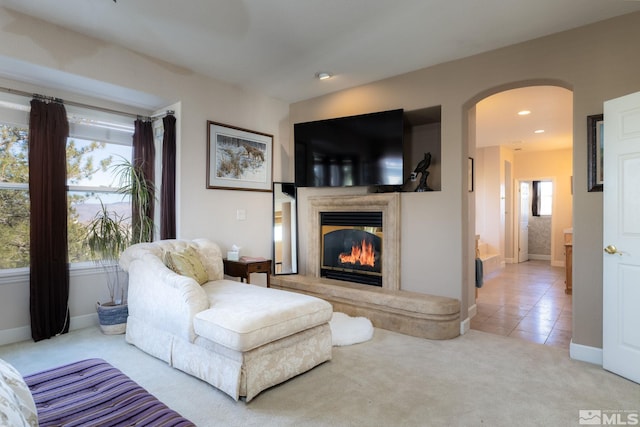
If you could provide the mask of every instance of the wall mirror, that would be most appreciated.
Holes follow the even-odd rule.
[[[273,182],[273,274],[294,274],[298,273],[297,253],[297,217],[296,188],[294,183],[278,182]]]

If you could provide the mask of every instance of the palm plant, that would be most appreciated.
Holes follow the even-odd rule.
[[[108,209],[101,200],[101,208],[89,224],[85,241],[93,259],[103,267],[107,277],[107,283],[111,300],[107,305],[126,304],[126,284],[125,273],[119,268],[118,263],[122,251],[132,244],[151,241],[153,237],[154,224],[150,214],[154,199],[153,184],[144,178],[142,168],[123,158],[120,162],[112,166],[119,193],[126,197],[130,197],[132,205],[132,213],[130,218],[126,217]]]
[[[126,300],[125,287],[124,280],[122,272],[117,263],[121,253],[130,244],[130,228],[126,221],[125,217],[109,210],[100,199],[101,208],[96,214],[88,226],[86,241],[93,259],[100,264],[106,274],[107,282],[110,298],[108,305],[124,304]]]
[[[145,177],[141,166],[136,166],[124,158],[112,167],[118,184],[118,192],[124,196],[130,196],[132,207],[132,219],[131,217],[132,230],[130,238],[130,244],[152,241],[153,237],[154,225],[152,215],[152,210],[154,199],[154,187],[152,182],[148,181]]]

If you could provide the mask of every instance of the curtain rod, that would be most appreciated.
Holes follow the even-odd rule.
[[[61,99],[34,93],[27,92],[4,87],[0,87],[0,91],[25,97],[42,99],[47,100],[52,102],[56,102],[72,106],[110,113],[126,116],[146,121],[151,121],[157,116],[150,117],[116,110],[72,101],[65,101]],[[173,110],[167,110],[166,114],[173,114]]]
[[[160,117],[164,115],[166,116],[175,114],[175,111],[173,110],[166,110],[165,112],[157,113],[153,115],[150,116],[152,120],[153,119]]]

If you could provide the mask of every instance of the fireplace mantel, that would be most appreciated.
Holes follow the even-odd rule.
[[[384,237],[382,249],[384,255],[382,269],[382,288],[389,290],[400,290],[400,198],[398,193],[381,193],[377,194],[338,196],[313,196],[308,198],[309,204],[307,233],[309,244],[306,269],[308,275],[315,277],[320,277],[320,245],[321,231],[320,212],[357,211],[368,211],[383,212],[383,227]]]

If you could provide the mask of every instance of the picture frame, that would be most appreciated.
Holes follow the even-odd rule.
[[[474,190],[474,160],[471,156],[468,159],[468,192],[473,192]]]
[[[604,151],[603,128],[604,125],[603,114],[591,115],[587,117],[587,132],[588,154],[588,192],[603,192],[604,168],[604,161],[603,157]]]
[[[207,121],[207,158],[206,189],[218,189],[272,192],[273,145],[273,135],[254,131],[211,121]]]

